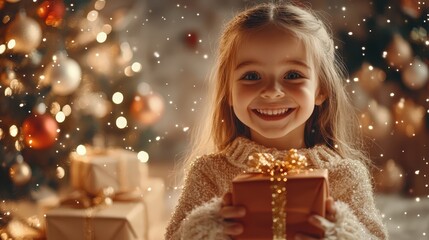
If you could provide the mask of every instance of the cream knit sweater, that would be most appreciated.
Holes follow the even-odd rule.
[[[246,162],[250,154],[257,152],[266,152],[278,157],[284,156],[286,152],[271,148],[267,148],[245,138],[240,137],[235,140],[222,152],[203,156],[197,159],[192,165],[186,179],[185,184],[178,203],[168,226],[165,236],[167,240],[178,239],[189,240],[212,239],[217,240],[230,238],[223,234],[222,223],[223,219],[218,214],[223,194],[232,190],[232,179],[247,169]],[[351,239],[356,240],[387,239],[387,232],[380,215],[374,204],[373,191],[368,170],[361,162],[349,159],[344,159],[326,146],[317,146],[312,148],[297,150],[302,154],[306,156],[313,168],[329,169],[329,187],[330,195],[334,198],[337,211],[335,224],[331,226],[325,239]]]

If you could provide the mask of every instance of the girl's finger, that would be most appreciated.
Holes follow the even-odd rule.
[[[308,222],[315,227],[325,232],[325,233],[330,232],[335,228],[335,223],[332,222],[318,215],[311,215],[313,216],[309,217]]]
[[[245,216],[245,209],[244,207],[232,206],[226,206],[221,208],[219,213],[221,217],[225,219],[232,218],[239,218]]]
[[[328,197],[326,201],[326,209],[327,213],[331,214],[335,214],[336,212],[335,203],[333,198],[332,197]]]
[[[231,235],[233,236],[241,234],[243,231],[243,225],[239,223],[233,222],[224,222],[223,225],[224,228],[223,229],[224,234]]]
[[[326,202],[326,219],[327,219],[332,222],[336,222],[336,216],[335,218],[336,212],[335,203],[332,197],[329,197]]]
[[[294,238],[294,240],[316,240],[318,239],[310,236],[308,236],[303,234],[297,233]]]
[[[229,191],[228,193],[224,194],[222,200],[222,206],[227,206],[232,205],[232,195]]]

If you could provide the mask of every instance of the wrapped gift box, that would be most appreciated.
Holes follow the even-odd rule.
[[[146,239],[147,229],[145,230],[142,216],[146,210],[141,202],[115,202],[111,206],[101,206],[93,208],[81,209],[73,208],[65,206],[53,209],[47,212],[46,216],[47,232],[47,240],[55,240],[59,239],[66,240],[74,240],[78,239],[85,240],[115,240],[119,239],[124,240],[141,240]]]
[[[111,187],[116,192],[128,192],[140,187],[140,182],[143,176],[147,174],[147,165],[140,162],[137,158],[137,154],[133,152],[121,149],[96,149],[88,148],[86,155],[80,155],[75,152],[71,154],[71,165],[70,169],[71,173],[71,184],[73,188],[83,190],[93,195],[98,195],[104,188]]]
[[[311,214],[325,215],[325,202],[328,195],[328,175],[327,170],[316,170],[303,170],[298,173],[290,173],[287,175],[286,188],[286,235],[292,239],[295,233],[304,231],[310,233],[316,237],[322,237],[323,233],[311,225],[306,221]],[[272,224],[272,194],[271,185],[277,183],[271,181],[269,176],[258,173],[244,173],[236,177],[233,181],[233,188],[232,192],[234,205],[243,205],[246,209],[246,216],[237,220],[244,224],[244,233],[240,235],[235,239],[259,240],[266,239],[273,239]]]
[[[159,178],[154,178],[150,178],[141,180],[141,185],[144,201],[147,206],[148,210],[147,209],[148,214],[149,224],[150,228],[155,225],[159,224],[166,218],[165,213],[165,185],[163,179]]]

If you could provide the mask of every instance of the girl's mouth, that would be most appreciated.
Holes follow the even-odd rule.
[[[292,108],[281,108],[279,109],[254,109],[252,110],[256,115],[264,120],[270,121],[274,121],[282,119],[289,115],[294,109]]]

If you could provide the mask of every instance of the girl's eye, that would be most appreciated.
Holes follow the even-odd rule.
[[[261,79],[260,75],[256,72],[249,72],[245,74],[244,74],[241,79],[244,80],[248,80],[252,81],[253,80],[257,80]]]
[[[295,71],[290,71],[292,72],[288,72],[285,76],[285,79],[296,79],[304,77],[299,73]]]

